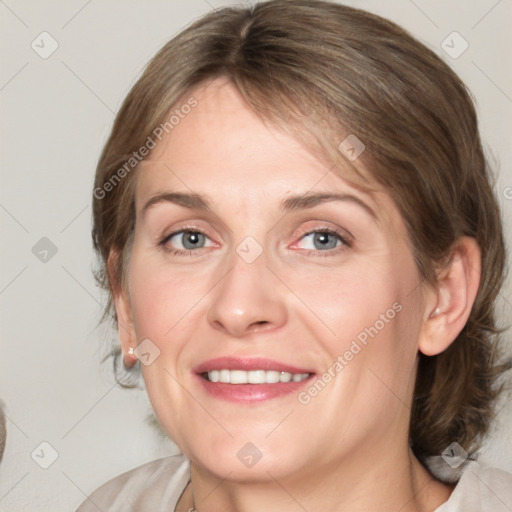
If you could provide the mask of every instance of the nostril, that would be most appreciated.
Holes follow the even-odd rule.
[[[258,329],[265,326],[270,325],[270,322],[263,320],[259,321],[256,321],[251,324],[249,328],[250,329]]]

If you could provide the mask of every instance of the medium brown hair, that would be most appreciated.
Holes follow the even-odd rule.
[[[498,342],[502,331],[496,325],[494,307],[504,278],[505,252],[500,214],[488,166],[483,154],[475,109],[465,85],[443,60],[394,23],[364,11],[329,2],[310,0],[273,0],[247,8],[226,8],[213,11],[181,32],[158,52],[125,99],[98,163],[94,191],[103,190],[141,147],[148,143],[148,138],[192,89],[219,76],[229,79],[261,118],[303,139],[335,166],[343,158],[337,146],[349,132],[356,135],[367,147],[361,157],[374,181],[384,186],[396,204],[406,224],[413,253],[423,282],[433,284],[460,236],[474,237],[481,248],[482,266],[480,287],[468,322],[455,341],[441,354],[429,357],[420,354],[411,417],[410,438],[413,451],[422,460],[431,455],[439,455],[454,440],[470,452],[475,450],[489,426],[494,402],[500,390],[495,381],[506,366],[497,364]],[[117,319],[110,290],[124,285],[124,275],[135,220],[134,199],[136,168],[132,170],[128,170],[107,192],[93,195],[93,242],[101,261],[96,277],[109,296],[104,318]],[[120,254],[110,277],[106,267],[110,251]]]

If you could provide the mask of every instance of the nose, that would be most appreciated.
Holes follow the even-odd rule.
[[[225,334],[240,338],[256,332],[271,331],[283,326],[287,320],[287,310],[285,300],[285,295],[280,282],[266,266],[266,259],[263,254],[254,262],[248,263],[235,253],[232,258],[230,270],[226,274],[212,292],[210,305],[207,315],[208,321],[213,328],[221,331]]]

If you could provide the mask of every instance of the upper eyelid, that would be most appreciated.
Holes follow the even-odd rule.
[[[187,228],[187,222],[191,222],[191,225],[197,223],[201,225],[205,224],[212,225],[215,231],[225,232],[231,235],[233,233],[232,229],[228,226],[214,213],[210,210],[206,210],[203,212],[196,212],[194,213],[189,210],[187,212],[191,214],[189,220],[182,219],[172,223],[176,225],[181,225],[181,222],[185,223],[184,228],[180,228],[176,230],[171,230],[177,232]],[[151,207],[140,218],[142,223],[150,229],[154,225],[160,224],[159,215],[163,215],[158,207],[155,208]],[[204,228],[197,227],[193,227],[198,231],[204,232]]]
[[[301,236],[317,232],[328,232],[342,236],[342,234],[346,234],[346,238],[353,238],[352,234],[347,230],[340,227],[330,227],[325,225],[323,226],[315,227],[303,229],[301,227]]]
[[[234,234],[233,230],[211,209],[207,208],[203,210],[193,212],[193,208],[184,207],[177,205],[181,208],[186,208],[195,218],[196,212],[198,216],[194,221],[198,220],[213,225],[215,231],[225,233],[231,236]],[[323,205],[329,205],[337,201],[322,201],[317,204],[312,205],[307,208],[299,209],[295,212],[301,218],[314,214],[311,210],[315,210]],[[145,211],[142,217],[143,222],[146,223],[149,217],[152,217],[153,206]],[[337,230],[347,234],[349,240],[353,240],[356,238],[346,228],[342,228],[338,226]],[[308,219],[313,222],[326,222],[319,219],[312,219]],[[346,196],[349,200],[344,202],[348,204],[352,203],[351,196]],[[278,222],[267,231],[268,232],[273,230],[279,222]],[[203,229],[197,229],[197,231],[207,234]],[[292,215],[295,210],[293,208],[289,211]],[[375,217],[378,225],[380,223],[379,219]],[[336,225],[336,222],[326,221],[332,224]],[[178,204],[170,202],[169,204]]]
[[[317,232],[329,232],[333,233],[340,234],[339,231],[346,233],[347,237],[353,237],[347,230],[340,228],[332,228],[325,226],[320,226],[322,227],[310,228],[301,230],[301,236]],[[172,230],[166,235],[162,235],[166,238],[170,236],[178,234],[184,232],[198,232],[208,236],[208,231],[203,228],[198,227],[190,225],[191,226],[183,226]]]
[[[202,229],[196,228],[186,227],[184,228],[180,228],[172,231],[167,234],[162,235],[160,238],[160,243],[165,243],[169,241],[173,237],[177,235],[189,232],[196,232],[202,234],[207,238],[213,242],[216,243],[214,239],[207,233]]]

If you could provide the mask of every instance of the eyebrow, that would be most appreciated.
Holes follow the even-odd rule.
[[[350,194],[324,193],[307,193],[299,196],[293,196],[283,201],[281,208],[286,211],[292,211],[302,209],[311,208],[321,203],[335,201],[347,201],[358,205],[366,211],[371,216],[377,221],[377,216],[374,210],[360,198]]]
[[[307,193],[302,195],[293,196],[283,200],[280,206],[281,210],[287,212],[310,208],[325,202],[338,201],[347,201],[358,205],[362,208],[372,217],[377,221],[377,216],[374,210],[360,198],[350,194],[324,193]],[[194,193],[164,192],[152,196],[145,204],[142,209],[142,215],[144,216],[148,210],[157,204],[162,203],[171,203],[191,209],[202,210],[211,210],[209,201],[205,195]]]
[[[152,196],[145,204],[142,209],[142,215],[144,216],[148,210],[157,204],[168,202],[191,209],[204,210],[210,209],[208,199],[204,196],[194,193],[163,192]]]

